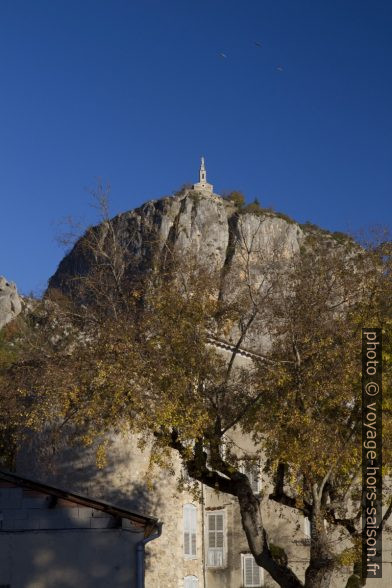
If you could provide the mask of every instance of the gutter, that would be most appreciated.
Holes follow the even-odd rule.
[[[161,536],[163,522],[159,522],[155,524],[156,532],[150,535],[146,538],[137,543],[136,548],[136,588],[145,588],[145,545],[151,541],[157,539]]]

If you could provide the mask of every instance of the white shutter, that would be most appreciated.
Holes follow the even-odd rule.
[[[197,521],[197,510],[195,505],[191,504],[186,504],[183,508],[183,534],[184,556],[186,558],[196,558],[196,543]]]
[[[252,554],[242,554],[243,576],[243,584],[245,588],[258,588],[264,586],[263,577],[263,569],[258,566]]]
[[[224,514],[220,512],[218,513],[208,513],[207,518],[208,547],[207,564],[210,567],[222,567],[224,564]]]
[[[308,517],[304,517],[304,533],[306,538],[310,538],[311,536],[311,526],[310,521]]]
[[[198,578],[195,576],[188,576],[184,578],[184,588],[198,588]]]
[[[244,583],[246,587],[253,586],[253,564],[252,559],[251,557],[247,557],[245,558],[244,559],[244,573],[245,577],[244,579]]]
[[[257,494],[260,493],[261,489],[261,476],[260,469],[259,465],[255,464],[255,466],[253,470],[253,474],[254,474],[252,482],[253,486],[252,485],[253,492]]]
[[[248,478],[253,492],[256,494],[260,493],[261,489],[261,483],[260,468],[258,463],[248,461],[243,464],[241,468],[242,472],[246,474]]]

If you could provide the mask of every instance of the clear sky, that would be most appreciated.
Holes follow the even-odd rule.
[[[21,292],[42,292],[64,253],[55,242],[59,222],[68,215],[81,218],[86,224],[97,221],[86,190],[100,177],[112,185],[111,210],[113,214],[134,208],[147,200],[172,193],[184,183],[197,181],[199,157],[205,155],[209,180],[217,192],[240,188],[251,201],[257,196],[263,206],[272,206],[302,222],[309,220],[330,230],[353,231],[372,224],[392,225],[392,2],[385,0],[0,0],[0,185],[1,195],[0,274],[16,282]]]

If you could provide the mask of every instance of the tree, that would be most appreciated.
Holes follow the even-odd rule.
[[[21,398],[28,398],[29,425],[41,430],[51,421],[53,443],[68,434],[77,442],[104,441],[107,431],[126,429],[155,440],[152,462],[168,468],[175,451],[181,458],[190,476],[211,488],[237,497],[244,531],[255,559],[282,587],[328,587],[339,556],[348,558],[344,543],[340,553],[331,548],[330,532],[325,529],[324,520],[354,547],[360,537],[358,513],[347,515],[347,500],[359,501],[358,473],[360,462],[359,418],[360,396],[359,330],[368,320],[385,328],[390,322],[390,251],[387,244],[369,252],[354,245],[349,249],[325,241],[305,243],[301,253],[295,255],[276,248],[267,254],[255,246],[257,236],[244,234],[239,224],[236,274],[221,273],[221,268],[202,268],[198,259],[178,259],[171,250],[161,251],[157,242],[150,245],[160,252],[150,269],[142,271],[129,253],[129,243],[117,234],[110,220],[88,233],[80,247],[84,247],[93,266],[71,285],[69,298],[57,298],[54,312],[62,318],[53,322],[50,309],[45,310],[38,336],[43,340],[25,349],[23,359],[11,365]],[[230,442],[230,432],[235,428],[252,435],[267,469],[276,481],[271,499],[305,514],[311,520],[311,552],[304,585],[289,566],[283,551],[270,543],[258,500]],[[238,360],[243,346],[252,341],[253,361],[244,368]],[[388,464],[391,432],[390,412],[386,413],[384,455]],[[232,337],[228,361],[213,343]],[[390,341],[386,339],[386,352],[390,351]]]
[[[245,204],[245,198],[244,194],[240,191],[236,190],[232,191],[226,192],[222,196],[227,200],[231,202],[239,209],[241,209]]]
[[[275,464],[275,489],[271,499],[296,509],[308,517],[311,523],[311,545],[310,564],[306,572],[306,585],[328,586],[337,557],[347,563],[351,560],[357,569],[360,562],[361,520],[360,498],[361,454],[361,361],[360,346],[361,326],[380,325],[384,330],[384,348],[387,359],[390,351],[391,308],[389,303],[391,287],[390,260],[390,244],[384,244],[372,251],[354,249],[349,256],[340,246],[333,251],[314,243],[312,248],[305,250],[286,275],[289,289],[280,282],[279,295],[275,297],[272,314],[275,327],[275,337],[272,354],[280,367],[269,374],[273,379],[263,379],[264,390],[261,407],[271,417],[267,422],[256,414],[254,422],[247,422],[247,430],[264,443],[267,457]],[[384,428],[385,474],[390,463],[391,440],[390,395],[386,394]],[[352,545],[342,550],[332,549],[331,537],[336,529],[343,546],[349,538]],[[391,513],[391,487],[387,485],[386,491],[387,506],[382,527]],[[390,381],[390,363],[385,363],[386,381]]]
[[[10,325],[6,325],[0,332],[0,464],[10,469],[14,469],[19,437],[19,432],[22,426],[23,420],[21,417],[21,404],[15,392],[12,378],[10,378],[11,368],[17,358],[17,353],[11,342],[15,331],[15,322]]]

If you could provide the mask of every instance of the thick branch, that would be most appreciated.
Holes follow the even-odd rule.
[[[287,495],[284,491],[284,482],[286,470],[286,464],[281,462],[278,466],[275,475],[274,484],[274,488],[273,493],[269,495],[269,499],[270,499],[280,504],[299,510],[307,516],[309,516],[311,512],[311,505],[303,500],[300,501],[297,497],[292,497]]]

